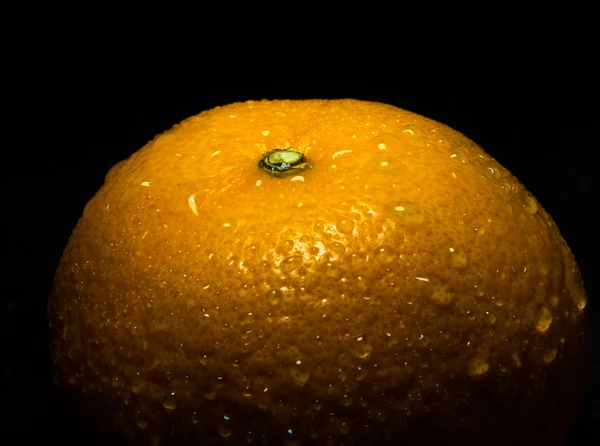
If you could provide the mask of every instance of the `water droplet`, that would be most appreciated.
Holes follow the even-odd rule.
[[[466,148],[462,147],[458,147],[450,156],[451,158],[457,161],[462,164],[466,164],[470,163],[470,151]]]
[[[345,422],[342,422],[340,428],[340,433],[344,435],[348,434],[350,431],[350,427],[349,423]]]
[[[352,233],[354,229],[355,224],[353,220],[344,218],[340,218],[336,223],[336,227],[339,232],[346,234]]]
[[[358,358],[362,360],[366,360],[370,358],[373,350],[373,347],[369,344],[368,344],[363,341],[361,342],[357,342],[357,344],[354,348],[354,355]]]
[[[292,240],[286,240],[282,242],[281,242],[278,247],[278,251],[283,254],[284,254],[290,251],[294,248],[295,244]]]
[[[295,255],[295,256],[288,257],[283,260],[280,264],[280,267],[282,271],[286,272],[290,272],[301,266],[303,262],[303,258],[299,255]]]
[[[163,407],[168,410],[172,410],[176,409],[177,405],[177,401],[174,392],[170,392],[164,397],[163,402]]]
[[[277,305],[279,304],[282,297],[282,294],[280,290],[272,289],[268,291],[267,290],[266,296],[267,302],[272,305]]]
[[[192,415],[191,420],[193,424],[197,424],[200,420],[200,418],[196,412],[195,411]]]
[[[402,131],[405,135],[413,136],[418,133],[418,129],[416,126],[410,125],[405,125]]]
[[[544,363],[549,364],[554,361],[557,355],[557,350],[556,348],[547,349],[544,353],[543,359]]]
[[[537,316],[536,329],[539,333],[544,333],[548,330],[551,325],[553,319],[550,310],[546,306],[542,306],[538,312]]]
[[[525,208],[527,212],[531,214],[535,214],[538,210],[538,207],[536,201],[533,197],[529,196],[526,196],[524,200],[525,202]]]
[[[313,295],[305,288],[304,287],[300,287],[295,289],[295,294],[300,300],[304,301],[308,301],[313,299]]]
[[[300,388],[304,387],[310,378],[310,373],[300,371],[300,370],[296,369],[292,369],[291,372],[292,379],[295,385]]]
[[[325,223],[322,221],[318,221],[314,224],[313,228],[315,232],[319,233],[323,233],[325,229]]]
[[[389,133],[385,133],[377,136],[372,139],[370,143],[371,147],[378,150],[387,151],[397,151],[402,148],[403,144],[401,139],[397,136],[393,134]]]
[[[146,421],[142,420],[138,420],[136,423],[139,429],[142,430],[146,429],[148,423]]]
[[[450,248],[448,255],[448,262],[450,267],[458,269],[463,269],[467,268],[468,264],[467,254],[463,250],[455,248]]]
[[[224,438],[228,438],[232,435],[232,431],[228,426],[222,425],[221,424],[219,431],[220,435]]]
[[[587,298],[584,291],[579,287],[576,286],[571,289],[571,299],[572,299],[576,306],[580,311],[584,310],[587,304]]]
[[[480,287],[476,287],[475,292],[476,296],[479,297],[483,297],[485,295],[485,291]]]
[[[222,380],[218,380],[210,383],[208,391],[204,394],[205,398],[210,401],[214,400],[216,398],[218,391],[222,388],[224,384]]]
[[[249,259],[257,259],[259,250],[257,245],[255,244],[250,244],[244,248],[244,253],[246,258]]]
[[[517,368],[519,368],[522,366],[522,362],[520,356],[518,352],[514,352],[512,355],[512,358],[514,363]]]
[[[143,382],[138,378],[137,378],[132,382],[131,387],[131,391],[135,394],[139,394],[143,388]]]
[[[384,264],[388,264],[395,260],[395,254],[391,246],[387,245],[382,245],[377,248],[374,253],[374,259],[379,262]]]
[[[342,255],[345,254],[346,250],[346,248],[342,243],[338,242],[335,242],[330,245],[331,250],[338,254],[338,255]]]
[[[339,278],[342,276],[342,272],[337,263],[338,262],[329,262],[324,265],[324,270],[326,275],[333,278]]]
[[[486,358],[480,357],[475,357],[468,363],[467,370],[467,374],[472,377],[484,375],[489,369],[489,364]]]
[[[353,267],[357,267],[361,265],[365,262],[367,258],[366,254],[365,254],[361,252],[356,252],[350,255],[350,262],[352,266]]]
[[[343,395],[345,396],[341,399],[341,403],[344,407],[348,407],[351,406],[353,403],[353,399],[347,395]]]
[[[406,202],[398,202],[391,205],[388,209],[388,213],[391,219],[398,224],[409,227],[413,227],[421,225],[425,219],[425,212],[422,207],[412,203]]]
[[[493,324],[497,321],[497,317],[494,313],[490,312],[486,316],[488,323]]]
[[[367,371],[363,369],[360,369],[358,373],[355,378],[356,381],[362,381],[367,375]]]

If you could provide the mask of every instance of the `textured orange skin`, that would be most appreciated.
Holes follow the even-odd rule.
[[[582,380],[588,332],[585,328],[586,296],[576,262],[550,216],[510,173],[463,135],[439,123],[391,106],[366,101],[252,101],[216,108],[182,122],[112,168],[99,192],[90,200],[69,241],[57,271],[49,305],[57,383],[66,387],[87,415],[117,434],[152,444],[248,444],[372,444],[489,444],[558,442],[570,423]],[[256,167],[261,155],[277,147],[302,148],[312,167],[292,176],[275,178]]]

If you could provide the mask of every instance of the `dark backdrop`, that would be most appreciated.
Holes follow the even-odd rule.
[[[24,141],[36,134],[41,143],[11,145],[2,177],[3,206],[2,229],[4,263],[0,308],[1,352],[0,357],[3,406],[7,411],[0,421],[2,433],[18,433],[21,442],[42,434],[49,440],[78,442],[79,431],[66,416],[52,387],[47,341],[47,298],[55,268],[69,236],[86,203],[100,186],[109,167],[132,154],[153,137],[186,117],[215,106],[248,99],[281,98],[337,98],[348,97],[386,102],[443,122],[470,137],[513,173],[553,216],[580,265],[590,300],[589,307],[598,328],[597,235],[597,165],[591,156],[599,144],[598,116],[588,90],[574,82],[542,90],[523,85],[504,86],[501,82],[465,88],[446,86],[436,89],[411,86],[400,88],[373,82],[361,84],[343,81],[276,81],[261,87],[218,88],[208,83],[197,88],[172,85],[168,88],[148,87],[117,82],[109,85],[95,79],[91,84],[68,86],[27,102],[24,119],[27,125],[17,140]],[[586,408],[572,436],[572,444],[590,444],[590,436],[600,438],[600,353],[596,343],[593,380]]]

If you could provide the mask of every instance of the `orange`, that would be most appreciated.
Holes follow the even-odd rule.
[[[110,170],[102,187],[88,203],[70,239],[57,270],[49,305],[56,378],[88,417],[117,436],[155,444],[249,444],[320,445],[553,443],[567,431],[584,374],[586,295],[575,259],[549,215],[512,175],[467,137],[433,120],[385,104],[352,100],[251,101],[218,107],[183,121]]]

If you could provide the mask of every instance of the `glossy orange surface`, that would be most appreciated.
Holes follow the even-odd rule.
[[[388,105],[350,100],[328,101],[251,101],[217,108],[187,119],[111,169],[103,186],[86,207],[66,249],[57,272],[49,307],[54,336],[53,351],[57,381],[70,388],[84,407],[98,395],[100,403],[93,413],[107,412],[110,427],[153,444],[197,444],[201,441],[229,444],[424,444],[450,441],[479,442],[555,439],[565,429],[568,395],[582,375],[573,365],[583,352],[586,294],[573,256],[549,215],[510,173],[466,137],[437,122]],[[277,148],[300,148],[310,166],[278,178],[257,167],[262,155]]]

